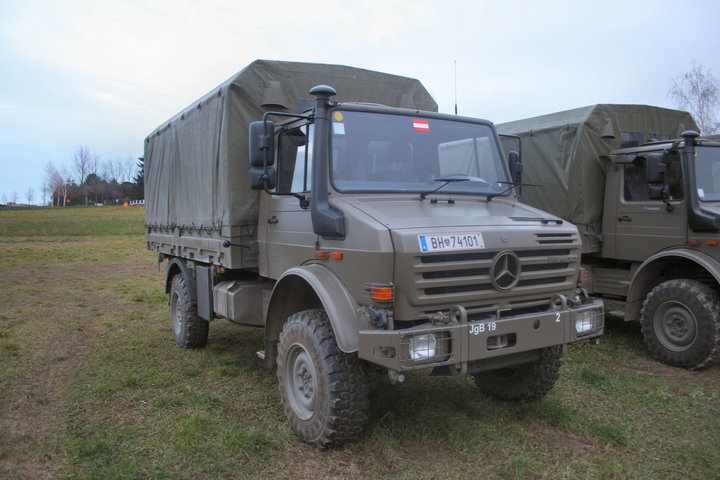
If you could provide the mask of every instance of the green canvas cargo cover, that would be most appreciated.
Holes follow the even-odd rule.
[[[337,65],[257,60],[230,78],[151,133],[145,140],[145,180],[146,226],[172,230],[178,227],[181,235],[222,236],[233,237],[235,230],[256,225],[259,192],[249,189],[248,128],[251,122],[261,120],[266,111],[298,113],[299,101],[313,101],[308,90],[319,84],[331,85],[338,92],[334,99],[340,101],[367,102],[420,110],[437,111],[437,104],[418,80],[369,70]]]
[[[498,133],[519,136],[522,142],[523,182],[542,185],[523,189],[522,201],[578,225],[581,230],[599,232],[602,216],[606,166],[601,158],[617,148],[663,139],[679,138],[682,131],[699,128],[688,112],[644,105],[599,104],[585,107],[496,125]],[[518,149],[517,139],[501,137],[505,152]]]

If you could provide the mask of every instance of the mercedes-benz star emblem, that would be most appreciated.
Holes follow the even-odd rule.
[[[504,251],[495,256],[490,272],[493,286],[498,290],[502,291],[509,290],[515,287],[519,280],[520,276],[521,266],[519,258],[513,251]]]

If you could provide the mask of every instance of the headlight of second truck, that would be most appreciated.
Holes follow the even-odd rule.
[[[571,308],[571,315],[573,315],[573,323],[576,337],[582,337],[597,333],[603,328],[604,324],[603,317],[604,313],[603,309],[590,309],[578,311],[573,311]]]

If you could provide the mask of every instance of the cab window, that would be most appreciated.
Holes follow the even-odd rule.
[[[679,161],[672,161],[670,162],[664,175],[664,181],[656,183],[646,177],[646,159],[643,157],[637,157],[633,162],[624,165],[624,200],[629,202],[660,201],[664,199],[663,192],[667,195],[670,200],[681,200],[683,196],[682,169]]]
[[[280,193],[298,193],[309,192],[311,188],[312,158],[312,126],[303,126],[280,133],[278,144],[278,179],[276,191]]]

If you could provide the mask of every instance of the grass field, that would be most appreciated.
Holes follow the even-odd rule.
[[[262,478],[313,479],[549,478],[718,478],[720,467],[720,367],[694,372],[668,367],[650,359],[637,326],[610,319],[601,346],[580,345],[569,348],[557,387],[541,402],[511,405],[483,397],[470,380],[410,375],[403,385],[391,385],[385,375],[371,375],[369,422],[361,439],[343,448],[320,452],[299,442],[286,424],[273,371],[263,369],[254,352],[262,348],[262,331],[217,320],[211,325],[209,345],[201,351],[185,351],[174,346],[164,286],[164,265],[158,267],[156,255],[145,250],[142,207],[0,210],[0,479],[187,479]]]

